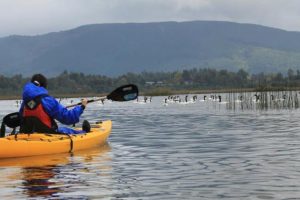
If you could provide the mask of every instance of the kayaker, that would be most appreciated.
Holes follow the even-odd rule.
[[[75,134],[82,133],[90,131],[90,125],[86,119],[83,123],[82,130],[76,130],[66,127],[58,127],[55,121],[56,119],[63,124],[67,125],[71,125],[79,122],[79,119],[85,108],[87,104],[87,99],[82,99],[81,101],[82,105],[79,105],[69,110],[64,106],[59,103],[56,99],[48,94],[47,87],[47,79],[44,75],[40,74],[36,74],[32,76],[31,81],[24,86],[22,95],[23,101],[19,111],[21,116],[22,116],[22,120],[20,128],[20,132],[25,133],[39,132],[48,133],[52,133],[59,132],[57,133]]]

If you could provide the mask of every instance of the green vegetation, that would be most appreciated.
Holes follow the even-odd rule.
[[[8,75],[19,73],[27,77],[37,70],[50,76],[57,76],[65,70],[76,72],[84,72],[88,74],[100,74],[108,76],[117,76],[134,71],[140,73],[144,71],[156,72],[162,70],[171,72],[180,69],[204,68],[225,69],[232,71],[243,69],[252,74],[263,72],[268,73],[278,72],[285,73],[290,68],[296,71],[300,66],[300,32],[288,31],[257,25],[215,21],[192,21],[188,22],[161,22],[153,23],[97,24],[84,26],[71,30],[35,36],[13,36],[0,38],[0,73]]]
[[[196,93],[217,91],[221,92],[232,91],[238,91],[242,89],[244,91],[259,91],[282,90],[294,90],[298,88],[300,84],[300,70],[294,71],[289,69],[285,75],[280,73],[270,74],[259,73],[251,75],[242,69],[237,72],[231,72],[226,70],[206,69],[193,69],[173,72],[144,72],[139,74],[129,73],[115,78],[99,75],[86,75],[82,73],[64,72],[58,76],[49,79],[49,93],[58,97],[83,96],[98,96],[109,92],[118,86],[129,83],[133,83],[138,85],[142,94],[149,95],[167,95],[183,93]],[[2,98],[20,98],[23,85],[31,79],[25,78],[20,75],[16,75],[11,77],[7,77],[0,75],[0,90]]]

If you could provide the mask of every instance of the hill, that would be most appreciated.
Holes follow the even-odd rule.
[[[59,74],[65,70],[76,72],[82,72],[90,74],[99,74],[114,76],[129,72],[156,71],[169,71],[194,68],[207,68],[224,69],[235,71],[242,68],[250,73],[267,72],[286,72],[287,68],[300,69],[300,32],[291,32],[259,25],[212,21],[192,21],[189,22],[130,23],[120,24],[98,24],[82,26],[71,30],[33,36],[12,36],[0,38],[0,73],[7,75],[18,74],[30,75],[37,72],[53,76]]]

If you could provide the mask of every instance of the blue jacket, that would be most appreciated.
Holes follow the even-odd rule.
[[[83,109],[81,106],[77,106],[70,110],[69,110],[62,105],[53,97],[49,96],[44,96],[41,101],[43,107],[50,117],[57,120],[63,124],[70,125],[74,124],[79,122],[79,118],[82,113],[83,113]],[[48,91],[45,88],[34,85],[36,84],[31,83],[27,83],[24,87],[22,96],[23,100],[20,110],[20,112],[22,116],[24,105],[24,101],[32,100],[33,99],[38,96],[43,95],[48,95]]]

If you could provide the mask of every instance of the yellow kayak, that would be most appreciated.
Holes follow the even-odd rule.
[[[37,133],[27,134],[19,133],[16,135],[10,135],[0,139],[0,158],[4,158],[21,157],[52,154],[64,153],[87,149],[93,147],[105,144],[108,137],[111,131],[112,126],[112,122],[109,120],[92,126],[90,133],[72,135],[58,134],[53,134]]]

